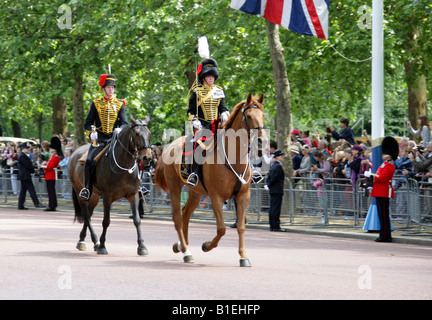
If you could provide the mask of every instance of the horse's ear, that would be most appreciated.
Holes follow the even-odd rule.
[[[264,94],[262,93],[259,98],[259,99],[258,101],[261,105],[264,99]]]
[[[252,99],[252,93],[249,93],[247,98],[246,103],[248,105]]]
[[[143,122],[144,122],[145,125],[149,125],[148,124],[150,120],[150,116],[146,116]]]
[[[135,123],[136,125],[136,120],[134,119],[132,115],[130,115],[130,119],[134,125]]]

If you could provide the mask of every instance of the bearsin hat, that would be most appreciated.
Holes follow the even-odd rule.
[[[207,76],[211,75],[215,77],[215,81],[219,78],[219,73],[217,69],[217,63],[214,59],[208,58],[209,59],[204,59],[198,67],[197,71],[198,79],[199,83],[202,83],[203,79]]]
[[[382,142],[382,154],[386,154],[391,156],[392,159],[395,160],[398,158],[399,152],[399,145],[395,138],[388,136],[389,137],[385,137]]]

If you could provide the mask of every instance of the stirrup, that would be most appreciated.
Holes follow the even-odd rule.
[[[198,182],[199,179],[197,174],[195,173],[191,173],[187,179],[186,183],[194,187],[197,186]],[[195,180],[196,181],[191,181],[191,180]]]
[[[90,190],[86,188],[85,188],[81,189],[81,190],[79,194],[79,197],[85,200],[89,200],[90,196]]]
[[[150,190],[149,190],[145,187],[143,186],[139,188],[139,193],[140,191],[142,195],[145,196],[150,194]]]

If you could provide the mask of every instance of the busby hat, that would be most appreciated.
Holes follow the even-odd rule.
[[[59,138],[56,136],[55,136],[51,138],[51,142],[49,147],[56,150],[58,155],[61,156],[63,155],[61,146],[61,142]]]
[[[384,138],[382,142],[382,154],[385,154],[390,155],[393,160],[395,160],[398,158],[399,152],[399,145],[395,138],[388,136]]]
[[[103,74],[99,76],[101,77],[100,78],[99,83],[100,87],[111,86],[116,86],[116,79],[114,74]]]
[[[199,83],[202,83],[203,79],[207,76],[212,75],[216,78],[214,79],[217,80],[219,76],[219,73],[217,69],[217,63],[214,59],[208,58],[204,59],[198,67],[197,71],[198,79]]]

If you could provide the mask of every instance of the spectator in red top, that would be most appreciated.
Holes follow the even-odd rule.
[[[56,211],[57,203],[56,191],[55,187],[56,177],[56,170],[55,170],[58,166],[60,162],[62,154],[61,143],[59,137],[52,137],[50,147],[50,152],[51,156],[49,158],[47,162],[42,165],[45,173],[45,179],[49,202],[47,208],[43,211]]]

